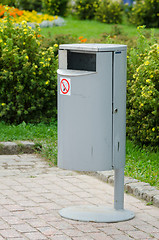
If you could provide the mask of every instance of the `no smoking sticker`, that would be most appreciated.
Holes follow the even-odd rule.
[[[60,78],[60,94],[65,95],[71,95],[71,80],[68,78]]]

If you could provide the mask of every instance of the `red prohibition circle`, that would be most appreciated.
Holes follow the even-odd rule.
[[[70,85],[67,79],[62,79],[60,83],[60,87],[61,91],[63,94],[67,94],[68,93],[70,89]],[[68,87],[64,86],[67,84],[68,84]],[[63,89],[64,87],[65,91]]]

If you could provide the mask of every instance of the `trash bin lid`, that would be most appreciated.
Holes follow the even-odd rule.
[[[92,44],[94,43],[90,44],[84,44],[80,43],[82,44],[63,44],[59,46],[59,49],[64,50],[82,51],[104,52],[116,51],[120,51],[128,49],[126,45],[114,44]]]

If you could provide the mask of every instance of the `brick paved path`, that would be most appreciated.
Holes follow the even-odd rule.
[[[43,239],[66,240],[127,240],[136,239],[155,240],[159,239],[159,208],[152,206],[148,206],[143,202],[129,195],[125,194],[125,208],[135,212],[136,217],[130,221],[117,223],[90,223],[74,221],[61,218],[58,212],[61,208],[74,205],[83,204],[97,204],[106,205],[113,204],[113,187],[93,177],[69,171],[64,171],[57,168],[50,168],[47,162],[40,158],[34,155],[2,156],[0,158],[0,239],[12,239],[16,240],[25,239],[38,240]]]

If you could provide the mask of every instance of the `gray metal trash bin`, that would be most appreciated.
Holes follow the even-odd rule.
[[[61,216],[72,219],[84,221],[111,222],[123,221],[133,218],[134,214],[130,211],[123,209],[124,195],[124,177],[125,153],[126,117],[126,45],[102,44],[68,44],[64,45],[60,45],[59,52],[58,87],[58,166],[63,169],[83,171],[94,171],[115,170],[114,205],[114,209],[109,210],[108,208],[84,206],[67,208],[60,211]]]
[[[126,45],[90,44],[60,45],[59,56],[58,83],[58,127],[58,166],[65,169],[84,171],[95,171],[117,169],[125,165],[125,145],[126,103]]]

